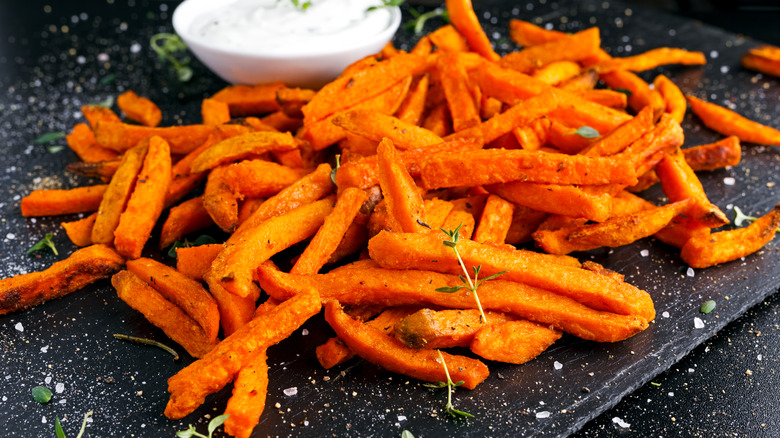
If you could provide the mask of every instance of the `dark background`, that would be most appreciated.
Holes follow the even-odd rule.
[[[92,99],[99,100],[125,87],[161,90],[152,100],[176,100],[174,107],[195,114],[201,98],[214,90],[215,78],[207,77],[182,86],[158,65],[140,75],[129,70],[134,62],[155,64],[146,47],[149,34],[170,29],[170,17],[176,2],[145,1],[45,2],[35,0],[23,2],[0,2],[0,97],[0,120],[6,141],[13,142],[33,131],[66,130],[73,124],[70,114]],[[588,424],[574,436],[779,436],[780,432],[776,410],[778,378],[779,320],[777,313],[780,298],[776,293],[684,357],[673,357],[659,367],[673,366]],[[638,8],[656,7],[686,17],[711,23],[744,35],[780,45],[780,15],[772,2],[640,2],[628,2]],[[155,391],[144,387],[147,378],[169,367],[156,362],[157,352],[143,353],[120,369],[107,368],[98,385],[70,398],[68,409],[75,413],[80,395],[87,400],[113,397],[111,380],[133,380],[133,389],[141,392],[137,400],[125,401],[127,413],[117,408],[107,409],[118,421],[134,425],[137,436],[150,436],[131,417],[141,415]],[[78,331],[79,324],[89,325],[91,314],[79,308],[87,298],[73,295],[64,309],[58,310],[62,303],[42,306],[35,310],[58,328]],[[31,385],[40,376],[27,376],[0,365],[2,384]],[[93,312],[114,311],[115,326],[139,328],[145,324],[141,318],[129,319],[107,302]],[[27,225],[13,232],[34,243],[47,226],[56,227],[57,220]],[[82,67],[77,57],[83,56],[92,62],[98,53],[109,52],[113,57],[98,67]],[[11,106],[26,105],[34,111],[22,118],[5,116]],[[94,79],[117,73],[121,77],[115,86],[100,86]],[[98,348],[107,358],[131,346],[112,344]],[[85,24],[117,34],[105,40],[84,30]],[[24,261],[19,262],[39,270],[51,263],[51,257]],[[54,369],[80,369],[70,356],[65,363],[55,363]],[[3,357],[28,346],[3,343]],[[9,333],[20,316],[3,319],[3,332]],[[58,91],[46,87],[53,83],[70,87],[60,96],[51,96]],[[0,187],[10,201],[22,188]],[[46,168],[61,169],[69,159],[60,157]],[[24,417],[26,412],[15,412],[21,404],[13,404],[14,412],[6,412],[11,419]],[[66,429],[71,437],[80,418],[71,418]],[[613,424],[614,416],[632,425],[627,430]],[[177,123],[180,113],[167,113],[167,124]],[[557,3],[549,1],[538,9],[553,8]],[[0,413],[12,405],[0,400]],[[32,336],[36,330],[25,324],[26,333]],[[167,373],[172,374],[180,365],[171,364]],[[628,4],[611,2],[611,7],[622,8]],[[264,415],[276,415],[269,404]],[[143,50],[135,53],[134,44],[142,45]],[[45,345],[30,341],[36,350]],[[30,369],[35,369],[35,358],[30,358]],[[468,436],[468,427],[457,432]],[[768,120],[768,124],[780,125],[777,120]],[[30,403],[21,409],[36,409]],[[117,64],[128,70],[115,71]],[[776,87],[778,82],[772,79],[769,86]],[[66,248],[64,239],[57,244]],[[160,417],[154,423],[168,421]],[[74,335],[73,343],[82,342]]]

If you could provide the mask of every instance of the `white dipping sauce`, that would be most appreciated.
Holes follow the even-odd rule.
[[[390,11],[386,8],[367,11],[369,7],[380,4],[379,0],[311,0],[311,4],[304,10],[293,5],[292,0],[238,0],[211,12],[205,13],[194,20],[190,28],[190,34],[208,45],[234,51],[292,55],[315,52],[327,52],[358,44],[368,37],[378,34],[387,29],[392,21]],[[299,0],[302,5],[307,0]]]

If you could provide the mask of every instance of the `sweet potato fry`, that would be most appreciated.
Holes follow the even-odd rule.
[[[398,153],[390,140],[384,138],[377,149],[379,181],[391,221],[397,223],[404,232],[424,232],[427,228],[420,224],[425,222],[425,214],[423,200],[412,178],[407,171]]]
[[[550,184],[635,184],[637,180],[630,162],[626,160],[621,160],[602,157],[590,157],[519,150],[486,149],[473,151],[466,154],[439,154],[428,157],[421,165],[421,178],[424,187],[429,190],[445,187],[457,187],[483,185],[517,181]],[[465,174],[462,169],[470,169]]]
[[[191,356],[198,358],[204,356],[215,347],[216,342],[207,338],[204,334],[203,329],[189,316],[181,309],[166,299],[156,290],[130,271],[120,271],[112,277],[112,284],[116,290],[119,297],[134,309],[142,313],[149,322],[163,330],[166,335],[186,349]]]
[[[566,38],[568,34],[558,31],[552,30],[548,30],[528,22],[516,19],[512,19],[509,24],[510,34],[510,38],[519,45],[525,47],[529,47]]]
[[[218,256],[205,278],[210,285],[219,284],[238,297],[245,297],[250,294],[253,272],[258,266],[275,254],[315,234],[333,208],[333,198],[327,198],[299,207],[280,216],[273,217],[251,228],[246,229],[234,242],[228,241],[225,248]]]
[[[441,227],[448,230],[453,230],[460,226],[460,236],[464,239],[471,239],[475,228],[476,222],[472,214],[461,210],[452,210],[445,220]],[[433,229],[429,232],[435,235],[439,235],[440,230]]]
[[[228,166],[226,172],[226,180],[231,190],[240,197],[246,197],[255,198],[272,196],[304,176],[311,173],[311,169],[291,168],[268,161],[257,159],[259,160],[245,160]]]
[[[607,134],[601,137],[580,152],[581,155],[596,156],[606,156],[615,154],[621,152],[631,144],[636,141],[653,128],[653,110],[649,107],[645,107],[633,118],[622,124]]]
[[[444,369],[439,358],[439,354],[443,356],[451,377],[455,381],[463,381],[464,388],[473,389],[487,377],[489,373],[487,367],[480,361],[462,356],[456,356],[441,352],[437,354],[432,350],[413,350],[405,347],[397,340],[386,335],[377,329],[352,319],[341,309],[341,305],[336,301],[329,301],[325,307],[325,318],[337,334],[349,348],[359,356],[390,371],[398,373],[429,382],[446,381]]]
[[[686,242],[694,237],[701,239],[708,237],[710,234],[710,228],[691,218],[683,216],[677,216],[663,229],[654,234],[654,237],[667,244],[678,248],[682,248]]]
[[[321,308],[320,298],[315,290],[309,290],[286,301],[253,319],[221,342],[200,360],[193,363],[179,372],[168,380],[168,390],[171,396],[165,410],[165,415],[172,419],[182,418],[193,411],[204,402],[206,396],[219,390],[232,380],[242,367],[246,365],[255,352],[262,351],[286,338],[312,316],[318,313]]]
[[[159,248],[167,248],[183,236],[193,232],[215,224],[204,207],[202,197],[197,197],[191,199],[171,208],[168,217],[162,227]]]
[[[469,79],[464,65],[460,62],[460,58],[457,53],[440,55],[436,64],[439,79],[449,108],[453,126],[453,130],[457,132],[477,125],[481,122],[478,109],[473,96],[470,91],[469,86]]]
[[[333,209],[325,218],[322,226],[314,236],[309,244],[298,259],[290,272],[297,274],[313,274],[318,272],[336,249],[361,208],[364,202],[368,200],[368,196],[364,191],[354,188],[348,188],[339,196]]]
[[[600,74],[600,79],[609,87],[613,89],[624,89],[630,91],[631,95],[628,99],[628,104],[634,111],[638,112],[646,106],[651,106],[655,118],[661,115],[666,109],[666,103],[659,93],[655,90],[651,89],[645,81],[635,74],[629,71],[623,70],[614,70],[607,73]]]
[[[524,73],[529,73],[533,70],[557,61],[579,61],[593,56],[600,50],[600,37],[598,28],[593,27],[561,39],[526,48],[520,51],[510,53],[502,58],[500,63],[502,67],[506,67]]]
[[[527,150],[538,150],[546,144],[548,139],[548,134],[551,123],[548,117],[543,117],[533,121],[525,126],[516,128],[511,131],[513,135],[522,149]]]
[[[228,401],[224,414],[229,416],[223,425],[226,433],[237,438],[248,438],[258,423],[265,406],[268,382],[268,372],[267,357],[265,351],[252,353],[250,360],[242,366],[235,379],[232,394]]]
[[[593,69],[587,69],[578,75],[557,85],[557,88],[568,91],[579,93],[594,89],[598,82],[598,73]]]
[[[775,76],[780,76],[780,48],[772,46],[766,45],[750,49],[741,59],[741,63],[745,68],[758,71]]]
[[[161,138],[157,136],[150,138],[148,150],[134,190],[128,202],[125,211],[121,214],[118,225],[114,231],[114,244],[118,252],[127,258],[134,259],[140,257],[143,248],[163,208],[166,194],[172,178],[170,149],[167,142]]]
[[[117,105],[125,114],[129,119],[149,127],[156,127],[162,119],[162,114],[160,109],[152,101],[147,98],[141,97],[131,90],[128,90],[117,97],[116,101]]]
[[[706,126],[715,131],[727,136],[737,136],[743,142],[780,146],[780,131],[770,127],[748,119],[730,110],[715,104],[704,101],[693,96],[687,95],[686,97],[692,110],[702,121]]]
[[[443,139],[427,129],[404,122],[397,118],[373,111],[365,110],[356,110],[338,114],[332,119],[332,123],[352,133],[366,138],[376,143],[380,142],[384,137],[392,141],[396,148],[402,150],[423,148],[429,146],[442,143]]]
[[[434,107],[428,113],[422,123],[422,127],[442,137],[443,137],[452,133],[452,122],[448,107],[445,102]]]
[[[491,324],[481,328],[475,335],[470,345],[472,352],[486,359],[508,363],[519,364],[525,363],[538,356],[561,337],[561,332],[530,321],[520,320],[518,321],[509,321],[498,324]]]
[[[435,48],[437,51],[448,52],[466,52],[470,49],[468,44],[464,38],[453,25],[449,24],[449,25],[442,26],[427,35],[426,36]]]
[[[63,222],[59,224],[65,229],[67,235],[73,244],[79,247],[89,246],[93,244],[91,236],[94,223],[98,213],[94,213],[82,219],[70,222]]]
[[[94,129],[100,121],[104,121],[120,123],[121,119],[109,108],[99,105],[85,105],[80,108],[80,110],[89,124],[90,127]]]
[[[75,125],[73,129],[66,137],[67,144],[79,157],[83,161],[89,163],[97,162],[116,159],[119,155],[116,151],[99,146],[91,129],[85,123],[80,123]]]
[[[230,185],[228,178],[228,167],[219,167],[208,173],[208,178],[202,199],[202,203],[204,208],[215,224],[225,231],[232,232],[238,224],[238,196]]]
[[[213,99],[206,98],[202,101],[201,110],[202,121],[204,125],[218,125],[230,122],[230,111],[227,103]]]
[[[706,58],[702,52],[690,51],[678,48],[660,47],[637,55],[619,58],[613,58],[595,65],[594,67],[600,72],[609,72],[615,70],[625,70],[635,72],[640,72],[653,69],[663,65],[675,64],[688,65],[702,65],[706,64]]]
[[[159,136],[168,142],[172,154],[187,154],[201,145],[214,128],[208,125],[192,125],[165,127],[151,127],[112,122],[102,121],[93,128],[97,142],[101,146],[117,151],[122,152],[135,146],[142,140],[155,136]]]
[[[628,98],[626,94],[621,92],[607,89],[595,89],[591,90],[582,90],[577,92],[577,95],[586,100],[595,103],[608,107],[618,109],[625,109],[628,104]]]
[[[316,90],[307,89],[282,87],[276,90],[276,99],[281,109],[282,113],[292,118],[302,119],[303,117],[302,107],[310,101],[316,93]]]
[[[578,75],[581,71],[581,67],[576,62],[570,61],[556,61],[536,70],[532,75],[532,77],[548,85],[555,85]]]
[[[462,285],[457,275],[441,274],[429,271],[384,269],[380,268],[364,269],[348,269],[310,276],[299,276],[283,273],[271,267],[263,265],[258,270],[258,280],[262,288],[277,299],[287,299],[310,287],[317,287],[323,300],[332,299],[349,305],[378,304],[396,306],[426,305],[460,309],[476,309],[473,295],[462,290],[451,294],[438,293],[435,288]],[[511,281],[498,279],[486,282],[479,287],[480,300],[484,309],[504,312],[556,328],[582,338],[602,342],[615,342],[628,338],[647,327],[648,319],[634,315],[625,315],[595,310],[567,297],[542,289]],[[600,274],[589,273],[605,281],[616,281]]]
[[[584,251],[605,246],[610,247],[616,247],[626,245],[642,238],[651,236],[668,225],[674,217],[687,209],[692,200],[686,200],[660,207],[641,211],[625,216],[614,217],[600,223],[569,227],[564,227],[557,230],[540,230],[534,233],[533,237],[537,245],[549,254],[567,254],[574,251]]]
[[[738,137],[731,136],[714,143],[683,149],[683,153],[685,160],[694,171],[708,170],[712,170],[729,166],[735,166],[741,161],[741,145]]]
[[[144,142],[125,153],[117,170],[114,174],[101,201],[94,227],[92,228],[91,239],[94,243],[111,244],[114,240],[114,233],[119,223],[121,214],[125,209],[135,187],[148,150],[148,144]]]
[[[263,198],[247,198],[242,201],[239,205],[238,218],[238,223],[239,225],[247,220],[262,204],[266,200]]]
[[[202,152],[191,163],[190,170],[194,173],[206,171],[219,165],[252,157],[256,157],[266,153],[275,151],[280,152],[288,151],[296,148],[298,144],[290,133],[285,133],[265,131],[248,133],[225,139]]]
[[[681,257],[687,264],[694,268],[704,268],[738,259],[758,251],[767,243],[772,240],[776,233],[780,224],[780,203],[767,214],[759,218],[747,227],[697,236],[689,239],[682,248]]]
[[[21,200],[21,212],[24,217],[42,216],[63,215],[76,213],[93,212],[98,210],[102,198],[109,185],[96,185],[64,190],[35,190]]]
[[[587,138],[577,134],[578,127],[573,127],[555,118],[551,118],[551,123],[547,135],[547,142],[549,146],[554,148],[563,153],[568,154],[576,154],[583,150],[598,138]]]
[[[246,85],[234,85],[226,87],[215,94],[211,99],[222,102],[227,103],[229,107],[231,116],[244,116],[268,113],[279,110],[279,106],[276,99],[276,92],[285,85],[281,83],[270,83],[252,86]]]
[[[256,308],[256,304],[261,292],[257,285],[251,284],[249,294],[245,297],[240,297],[229,292],[219,284],[214,283],[209,286],[209,290],[217,303],[220,316],[220,322],[223,332],[226,337],[231,335],[253,318]],[[208,273],[203,273],[204,281]]]
[[[425,108],[426,98],[431,76],[425,74],[415,83],[411,87],[405,99],[394,115],[401,121],[414,125],[420,125]]]
[[[546,218],[548,214],[544,212],[533,209],[523,206],[515,205],[513,217],[504,243],[512,245],[516,245],[530,241],[532,234]]]
[[[479,23],[478,18],[474,12],[472,5],[471,0],[446,0],[446,7],[451,21],[460,34],[465,38],[471,48],[482,56],[490,61],[498,61],[500,58],[493,49],[487,36]]]
[[[132,272],[167,299],[176,305],[194,320],[203,330],[207,339],[211,342],[216,341],[219,328],[219,314],[216,301],[199,283],[174,269],[152,259],[146,258],[127,261],[127,269]]]
[[[517,250],[513,251],[467,240],[458,242],[459,255],[467,266],[482,266],[482,276],[490,275],[507,270],[500,278],[543,288],[574,299],[592,308],[627,315],[634,315],[650,321],[655,315],[652,301],[647,293],[627,283],[620,283],[574,266],[564,264],[553,257],[528,251]],[[426,234],[381,232],[369,241],[369,254],[380,266],[390,269],[431,269],[439,272],[460,273],[461,268],[453,251],[442,244],[438,236]]]
[[[416,349],[424,348],[429,349],[456,347],[468,347],[475,335],[482,327],[516,319],[514,316],[501,312],[489,311],[485,312],[488,323],[483,323],[479,311],[475,309],[447,309],[437,311],[425,308],[408,315],[397,322],[393,328],[394,337],[403,343],[406,347]]]
[[[662,187],[670,202],[675,202],[690,199],[694,201],[687,207],[685,214],[700,222],[711,227],[718,227],[729,223],[728,219],[720,209],[709,201],[700,181],[686,161],[682,153],[679,149],[672,155],[667,154],[664,158],[655,168],[661,183]]]
[[[637,175],[641,175],[654,167],[663,157],[665,153],[672,152],[682,145],[684,138],[683,131],[679,124],[676,123],[670,115],[663,114],[659,121],[652,129],[615,156],[623,158],[634,163],[634,167]]]
[[[77,250],[66,259],[56,262],[44,271],[18,275],[13,277],[0,280],[0,315],[38,305],[48,300],[64,296],[80,289],[100,279],[108,277],[121,269],[124,264],[124,259],[112,249],[104,245],[93,245]]]
[[[476,242],[501,244],[505,243],[506,236],[511,225],[514,208],[513,204],[496,195],[492,194],[488,197],[478,225],[475,230],[472,240]]]
[[[443,224],[447,217],[452,211],[454,208],[454,204],[450,202],[436,198],[429,200],[424,200],[424,206],[426,219],[425,223],[433,229],[439,229]]]
[[[658,75],[653,82],[654,88],[659,92],[666,104],[665,108],[665,112],[672,115],[672,116],[680,125],[683,121],[687,108],[685,97],[680,88],[664,75]]]
[[[224,247],[220,244],[208,244],[191,247],[182,247],[176,248],[177,260],[177,270],[183,274],[196,280],[202,280],[204,275],[208,270],[218,254]]]
[[[92,178],[98,178],[107,183],[109,182],[119,166],[121,159],[115,158],[116,159],[94,162],[79,162],[71,163],[66,166],[66,170],[72,173]]]

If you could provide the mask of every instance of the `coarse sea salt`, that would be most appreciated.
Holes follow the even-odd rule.
[[[705,327],[705,323],[704,322],[701,318],[697,317],[695,317],[694,320],[694,328],[697,329],[701,329]]]
[[[17,331],[22,332],[24,331],[24,328],[21,322],[18,322],[14,327]]]
[[[640,255],[643,257],[645,257],[649,256],[649,250],[645,249],[644,249],[640,251]]]
[[[664,311],[662,314],[662,317],[667,318],[671,317],[670,316],[669,312],[668,311]]]
[[[554,364],[554,368],[555,370],[559,370],[563,368],[563,364],[558,361],[555,361]]]
[[[689,277],[694,277],[695,273],[694,269],[690,267],[687,270],[686,275]]]
[[[732,177],[726,177],[723,179],[723,183],[726,185],[731,186],[735,185],[736,180]]]
[[[622,428],[630,428],[631,425],[619,417],[613,417],[612,420],[612,422]]]
[[[548,411],[541,411],[536,413],[536,418],[539,419],[549,418],[551,415],[552,414]]]
[[[287,388],[283,390],[283,393],[287,396],[293,396],[297,394],[297,391],[298,393],[297,387],[290,387],[292,388]]]

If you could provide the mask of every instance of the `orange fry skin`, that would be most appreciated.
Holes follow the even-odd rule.
[[[94,186],[80,187],[67,190],[35,190],[21,200],[21,214],[26,217],[62,215],[97,211],[102,199],[109,185],[96,185]]]
[[[61,297],[78,290],[100,279],[108,277],[121,269],[124,264],[124,259],[112,249],[104,245],[93,245],[77,250],[66,259],[56,262],[44,271],[24,274],[0,280],[0,315],[38,305],[48,300]]]
[[[682,246],[681,258],[693,268],[704,268],[739,259],[760,250],[763,246],[774,238],[780,224],[780,203],[767,214],[759,218],[747,227],[692,237]]]
[[[548,213],[585,218],[599,222],[606,220],[610,213],[610,196],[606,193],[591,193],[573,185],[565,185],[543,184],[520,182],[511,182],[507,183],[488,185],[484,187],[490,192],[498,195],[512,203]]]
[[[420,224],[425,220],[424,202],[412,178],[407,171],[399,154],[389,139],[383,139],[377,149],[379,181],[387,206],[387,210],[390,215],[390,220],[397,223],[404,232],[424,232],[427,228]]]
[[[490,42],[480,24],[478,18],[473,9],[471,0],[446,0],[445,4],[451,21],[458,31],[466,40],[471,48],[482,56],[490,61],[497,61],[501,58],[493,49]]]
[[[485,359],[508,363],[519,364],[528,362],[538,356],[562,336],[561,332],[530,321],[520,320],[516,321],[509,321],[498,324],[491,324],[481,328],[475,335],[470,345],[471,351]]]
[[[744,68],[754,70],[771,75],[780,77],[780,48],[766,45],[751,49],[741,58],[741,62]]]
[[[191,162],[190,171],[194,173],[202,172],[213,168],[219,165],[261,155],[268,152],[281,152],[290,151],[298,147],[298,143],[290,133],[283,133],[267,131],[258,131],[244,134],[225,139],[202,152]]]
[[[421,148],[444,142],[442,138],[428,130],[403,121],[397,118],[374,111],[366,110],[354,110],[337,115],[332,119],[332,123],[343,128],[348,131],[366,138],[376,143],[385,138],[390,139],[397,148],[403,150]]]
[[[169,214],[162,227],[159,246],[161,249],[169,247],[183,236],[193,232],[213,225],[214,223],[203,205],[203,197],[197,197],[191,199],[171,208]]]
[[[523,73],[529,73],[534,69],[542,67],[556,61],[579,61],[594,56],[599,50],[601,41],[598,27],[593,27],[565,37],[561,39],[526,48],[522,50],[505,55],[500,63],[503,67],[507,67]]]
[[[770,127],[748,119],[730,110],[715,104],[707,102],[690,95],[685,96],[692,110],[701,120],[706,126],[715,131],[727,136],[737,136],[741,141],[745,142],[769,145],[780,146],[780,131]]]
[[[514,208],[513,204],[496,195],[492,194],[488,197],[479,222],[472,238],[475,242],[503,244],[504,243],[511,224]]]
[[[125,114],[129,119],[150,127],[156,127],[162,119],[162,114],[160,109],[152,101],[147,98],[141,97],[131,90],[128,90],[117,97],[116,101],[117,105]]]
[[[117,151],[99,146],[92,131],[87,124],[81,123],[75,125],[70,133],[66,137],[66,141],[68,145],[79,157],[83,162],[97,162],[116,159],[119,155]]]
[[[352,319],[341,309],[341,305],[336,301],[329,301],[325,306],[325,319],[348,347],[359,356],[390,371],[409,376],[417,379],[431,382],[446,381],[446,375],[438,353],[431,350],[414,350],[404,347],[400,341],[386,335],[377,329]],[[463,381],[464,388],[473,389],[488,377],[489,372],[487,366],[480,361],[462,356],[456,356],[441,352],[453,381]]]
[[[66,166],[66,170],[74,174],[86,176],[92,178],[98,178],[106,183],[110,182],[113,175],[116,171],[121,161],[119,158],[115,158],[109,160],[93,162],[77,162],[71,163]]]
[[[192,247],[182,247],[176,248],[177,260],[177,270],[183,274],[196,280],[202,280],[204,275],[208,270],[218,254],[224,247],[220,244],[208,244]]]
[[[739,138],[735,136],[731,136],[714,143],[692,147],[683,150],[683,154],[688,165],[695,171],[708,170],[712,170],[729,166],[735,166],[740,163],[742,153]]]
[[[660,47],[637,55],[620,58],[614,58],[600,63],[594,66],[599,72],[607,72],[615,70],[626,70],[636,72],[640,72],[653,69],[663,65],[673,64],[690,65],[702,65],[706,64],[706,58],[702,52],[690,51],[684,49],[664,47]]]
[[[92,245],[93,243],[91,236],[97,213],[94,213],[82,219],[70,222],[62,222],[60,224],[65,230],[68,237],[75,246],[82,247]]]
[[[224,414],[229,415],[224,424],[224,429],[226,433],[237,438],[248,438],[258,423],[265,406],[268,382],[268,372],[267,357],[264,350],[253,354],[251,360],[241,368],[236,377],[231,397],[228,401]]]
[[[666,103],[657,90],[651,89],[645,81],[635,74],[629,71],[623,70],[614,70],[607,73],[600,74],[600,78],[612,89],[625,89],[630,91],[631,95],[628,99],[628,104],[634,111],[638,112],[646,106],[650,106],[656,119],[666,108]]]
[[[278,90],[284,87],[284,83],[271,83],[252,86],[246,85],[236,85],[228,86],[216,93],[211,99],[228,104],[231,116],[245,116],[261,114],[273,112],[278,110],[279,106],[276,99],[276,94]]]
[[[676,121],[680,124],[682,123],[687,109],[687,104],[684,95],[677,85],[665,76],[663,75],[659,75],[653,80],[654,87],[660,94],[666,103],[665,112],[671,114],[675,121]]]
[[[211,125],[189,125],[165,127],[152,127],[105,121],[101,121],[93,128],[98,145],[120,152],[127,150],[137,145],[139,141],[155,136],[165,139],[170,145],[171,153],[178,154],[186,154],[194,150],[204,142],[213,129]]]
[[[201,112],[202,120],[204,125],[218,125],[230,122],[230,114],[229,107],[227,103],[207,98],[202,101],[201,108]]]

